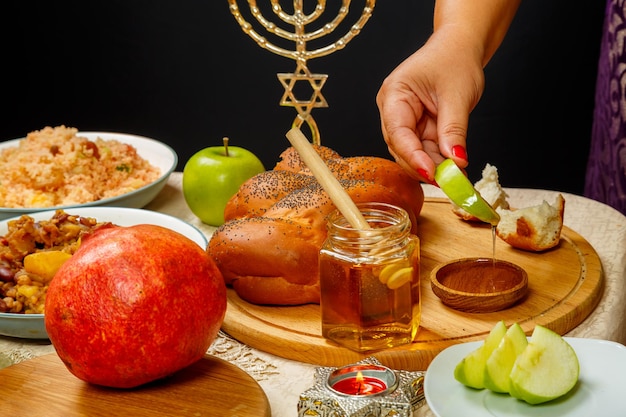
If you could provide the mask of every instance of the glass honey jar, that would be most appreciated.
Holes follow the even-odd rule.
[[[320,277],[322,332],[324,337],[352,350],[360,352],[384,349],[411,343],[417,334],[421,313],[420,282],[420,257],[419,238],[411,233],[411,221],[406,211],[399,207],[382,203],[363,203],[357,205],[369,225],[370,229],[354,229],[338,210],[329,216],[327,225],[328,235],[320,251]]]

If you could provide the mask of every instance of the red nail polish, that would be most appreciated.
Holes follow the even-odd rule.
[[[466,151],[464,147],[460,145],[456,145],[452,147],[452,153],[455,157],[460,158],[466,161],[467,161],[467,155]]]
[[[426,170],[422,169],[418,169],[417,171],[421,177],[422,176],[425,180],[426,182],[432,185],[438,186],[438,185],[434,180],[430,178]]]
[[[426,181],[431,180],[430,179],[426,170],[421,168],[417,170],[418,174],[424,178]]]

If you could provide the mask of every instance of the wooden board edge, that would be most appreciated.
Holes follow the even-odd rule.
[[[289,359],[322,366],[340,366],[347,363],[353,363],[369,356],[377,357],[383,364],[397,369],[416,370],[413,365],[417,361],[428,365],[436,355],[450,345],[483,339],[488,330],[482,334],[463,336],[445,341],[423,342],[418,341],[408,346],[365,354],[354,352],[339,346],[317,344],[318,335],[313,335],[288,333],[287,335],[277,334],[271,324],[259,323],[258,318],[251,316],[243,309],[229,301],[227,317],[222,327],[224,331],[236,339],[244,342],[258,338],[263,341],[263,346],[256,346],[261,350]],[[552,306],[549,310],[537,313],[535,316],[527,318],[519,323],[528,335],[538,323],[562,334],[567,333],[585,320],[597,306],[602,297],[604,282],[604,275],[601,262],[594,248],[578,233],[563,225],[562,234],[578,252],[579,257],[586,268],[586,277],[576,289],[584,288],[592,293],[594,297],[587,297],[579,291],[573,291],[572,296],[562,300],[556,308]],[[426,198],[425,202],[450,204],[448,200],[441,198]],[[289,355],[283,354],[288,345]]]

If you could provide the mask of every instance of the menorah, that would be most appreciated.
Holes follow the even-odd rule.
[[[228,0],[231,12],[245,33],[251,37],[260,46],[280,56],[292,59],[296,62],[296,70],[291,73],[278,73],[277,76],[285,91],[280,101],[281,106],[295,107],[297,114],[291,126],[300,128],[306,122],[312,136],[311,141],[315,144],[321,144],[319,128],[311,113],[314,108],[329,107],[327,102],[321,91],[328,78],[328,74],[311,73],[306,63],[311,59],[328,55],[345,47],[359,33],[371,16],[375,5],[375,0],[365,0],[364,8],[360,16],[345,34],[334,41],[312,50],[306,50],[310,42],[327,36],[334,32],[348,16],[351,0],[342,0],[337,15],[329,22],[307,33],[305,27],[314,23],[321,17],[326,9],[326,0],[317,0],[317,4],[308,15],[304,10],[304,0],[293,0],[293,13],[286,12],[280,4],[280,0],[268,0],[275,17],[287,25],[293,26],[293,31],[289,31],[270,21],[264,17],[255,0],[246,0],[251,14],[262,28],[281,39],[291,41],[296,45],[293,50],[284,48],[272,42],[257,32],[249,22],[242,16],[236,0]],[[294,88],[298,82],[307,82],[312,90],[312,95],[307,99],[297,99]]]

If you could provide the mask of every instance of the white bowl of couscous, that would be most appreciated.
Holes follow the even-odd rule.
[[[105,206],[140,208],[146,205],[155,198],[165,185],[170,175],[176,167],[178,160],[176,152],[170,146],[150,138],[129,134],[106,132],[81,132],[74,128],[60,126],[48,127],[30,133],[24,138],[0,142],[0,220],[44,210],[74,207]]]
[[[46,240],[51,235],[58,236],[64,234],[68,236],[63,243],[55,242],[55,248],[61,248],[71,254],[77,246],[76,242],[80,232],[75,229],[92,227],[97,223],[111,223],[121,226],[130,226],[138,224],[153,224],[171,229],[187,237],[205,249],[208,243],[207,237],[196,227],[175,217],[148,210],[133,208],[111,207],[78,207],[66,209],[59,213],[55,210],[43,211],[29,214],[30,219],[26,220],[17,217],[0,221],[0,269],[5,268],[0,274],[0,294],[0,303],[4,302],[4,307],[14,307],[16,302],[21,302],[20,312],[0,312],[0,335],[20,338],[37,339],[47,339],[48,335],[45,329],[44,316],[45,293],[49,282],[28,275],[21,279],[16,278],[27,272],[22,269],[14,268],[5,260],[14,256],[8,247],[8,241],[12,239],[11,246],[19,245],[20,233],[9,235],[10,222],[12,231],[22,228],[27,230],[51,227],[45,223],[54,218],[55,225],[53,232],[41,232],[44,238],[34,237],[27,232],[26,240]],[[31,298],[24,300],[23,294],[28,294]],[[64,220],[69,227],[60,226]],[[6,279],[9,274],[16,279]],[[40,251],[38,242],[36,251]],[[73,216],[68,220],[65,216]]]

